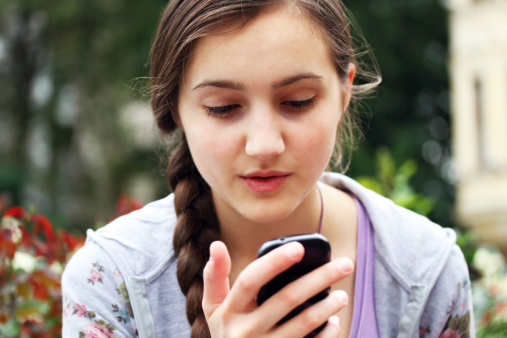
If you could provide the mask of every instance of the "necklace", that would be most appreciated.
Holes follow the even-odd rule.
[[[319,220],[318,232],[320,235],[322,228],[323,216],[324,210],[324,206],[322,193],[320,188],[317,183],[317,189],[320,197],[321,207],[320,219]]]

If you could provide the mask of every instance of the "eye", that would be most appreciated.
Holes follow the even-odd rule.
[[[313,97],[307,100],[287,101],[283,101],[282,105],[287,107],[292,110],[296,111],[300,111],[305,110],[312,108],[315,104],[316,99],[317,98]]]
[[[229,105],[216,107],[204,106],[204,108],[207,112],[209,116],[213,117],[224,118],[230,116],[234,110],[240,107],[238,104],[232,104],[234,105]]]

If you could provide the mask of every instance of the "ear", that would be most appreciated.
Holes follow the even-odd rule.
[[[351,99],[352,95],[352,88],[354,79],[356,72],[356,67],[354,63],[349,63],[348,66],[347,82],[344,84],[343,99],[343,112],[347,109]]]
[[[177,127],[183,132],[185,132],[183,125],[180,118],[179,119],[179,114],[176,114],[174,120]]]
[[[177,128],[184,132],[183,124],[182,124],[180,116],[180,108],[178,104],[177,104],[175,109],[172,111],[171,112],[172,118]]]

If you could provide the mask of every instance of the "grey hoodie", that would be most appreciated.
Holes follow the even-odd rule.
[[[149,204],[140,210],[119,218],[96,232],[89,229],[85,246],[76,253],[67,266],[62,277],[63,303],[63,337],[87,336],[98,332],[105,337],[190,337],[190,329],[185,313],[185,297],[181,292],[176,279],[176,260],[172,246],[172,237],[176,219],[172,194],[163,199]],[[405,338],[420,337],[475,337],[469,277],[466,263],[460,250],[455,243],[455,233],[450,229],[445,229],[414,213],[398,206],[389,200],[367,189],[348,177],[334,173],[324,173],[321,180],[332,186],[350,192],[360,200],[368,213],[374,230],[375,242],[375,308],[380,336]]]

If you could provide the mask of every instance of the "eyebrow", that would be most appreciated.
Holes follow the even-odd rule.
[[[245,86],[239,82],[226,80],[205,80],[192,89],[194,90],[205,87],[215,87],[220,88],[231,89],[239,91],[245,91]]]
[[[245,91],[246,87],[242,83],[234,81],[226,80],[205,80],[193,88],[193,90],[206,87],[214,87],[227,89],[231,89],[239,91]],[[271,86],[275,90],[305,79],[321,80],[325,79],[322,76],[311,73],[302,73],[286,77],[278,81],[273,82]]]
[[[284,87],[304,79],[322,80],[325,79],[321,76],[313,73],[300,73],[302,74],[298,74],[284,78],[279,81],[277,81],[272,84],[272,88],[274,89],[278,89],[282,87]]]

